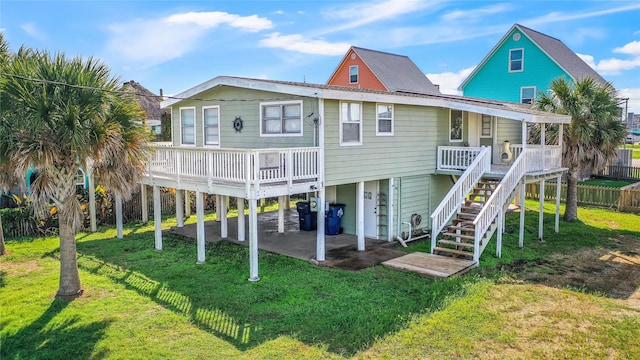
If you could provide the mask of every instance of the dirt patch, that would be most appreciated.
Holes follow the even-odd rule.
[[[640,308],[640,239],[630,235],[622,235],[611,239],[613,241],[607,247],[579,250],[573,253],[557,254],[545,259],[521,260],[508,264],[501,264],[500,268],[514,274],[518,279],[563,289],[567,287],[587,292],[600,294],[612,298],[629,300],[630,304]]]
[[[364,251],[358,251],[357,246],[353,245],[327,251],[326,256],[326,260],[319,265],[351,271],[356,271],[377,265],[385,261],[402,256],[407,254],[404,252],[381,246],[370,247]]]

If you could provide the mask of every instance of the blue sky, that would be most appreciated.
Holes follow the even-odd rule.
[[[515,22],[559,39],[582,57],[619,90],[621,96],[630,98],[630,110],[640,114],[640,1],[539,1],[527,0],[510,2],[389,0],[373,1],[26,1],[1,0],[0,5],[0,28],[14,51],[22,46],[102,59],[122,81],[135,80],[156,94],[162,88],[165,94],[174,94],[219,75],[225,75],[320,83],[325,83],[350,45],[409,56],[443,92],[452,93],[469,72],[478,64]]]

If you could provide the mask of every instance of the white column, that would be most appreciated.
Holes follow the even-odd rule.
[[[190,194],[188,190],[185,190],[185,195],[184,193],[185,199],[184,197],[185,203],[185,217],[187,217],[187,218],[191,216],[191,211]]]
[[[283,196],[278,196],[278,233],[284,233],[284,207],[285,207],[284,203],[285,197]]]
[[[89,204],[90,226],[91,232],[96,232],[97,230],[96,212],[95,191],[95,187],[94,180],[91,167],[88,173],[88,182],[89,200]]]
[[[176,207],[176,213],[177,227],[183,227],[184,225],[184,203],[183,194],[184,194],[183,190],[177,189],[176,190],[176,197],[175,201]]]
[[[364,182],[357,182],[357,195],[356,193],[357,200],[356,211],[357,213],[356,217],[357,223],[357,227],[356,234],[357,232],[358,251],[365,251],[364,223]]]
[[[123,224],[122,195],[116,192],[115,196],[116,218],[117,238],[123,238]]]
[[[538,233],[538,237],[540,241],[543,241],[543,225],[544,207],[545,185],[545,180],[540,181],[539,202],[540,205],[539,210],[539,220]]]
[[[140,193],[141,197],[142,217],[142,223],[147,224],[149,219],[148,208],[148,202],[147,185],[143,184],[141,184],[141,189]]]
[[[555,228],[555,233],[559,233],[559,228],[560,208],[561,186],[561,181],[562,177],[558,175],[556,182],[557,185],[556,190],[556,201]]]
[[[258,235],[257,208],[257,203],[256,199],[249,199],[249,247],[250,269],[250,276],[248,280],[254,282],[260,280],[258,273]]]
[[[216,217],[216,221],[219,222],[221,221],[221,206],[222,198],[221,196],[216,194],[215,197],[215,201]]]
[[[220,195],[219,197],[221,201],[220,202],[218,207],[219,211],[221,226],[221,237],[223,238],[227,238],[228,236],[228,225],[227,202],[227,196]]]
[[[203,193],[196,190],[196,205],[197,227],[197,263],[201,264],[205,262],[205,239],[204,216],[204,208]]]
[[[547,124],[544,123],[540,124],[541,128],[541,137],[542,157],[542,169],[546,169],[546,125]]]
[[[394,178],[390,178],[389,183],[387,201],[387,207],[388,211],[387,218],[387,223],[388,241],[393,241],[393,237],[394,221],[395,218],[394,213]]]
[[[504,223],[504,212],[501,210],[498,214],[498,223],[497,236],[496,253],[496,257],[500,258],[501,256],[502,237],[503,233]]]
[[[238,217],[237,221],[238,229],[237,231],[238,235],[238,241],[245,241],[245,219],[244,208],[245,210],[244,198],[237,197],[239,198],[236,198],[238,213]]]
[[[162,250],[162,237],[161,220],[162,222],[161,215],[161,207],[160,190],[158,186],[153,186],[153,205],[154,211],[155,243],[155,248],[158,252]]]
[[[526,185],[524,180],[520,186],[520,204],[521,202],[520,209],[520,218],[519,241],[519,248],[523,248],[524,236],[524,232],[525,210],[525,193]]]
[[[317,244],[316,251],[316,261],[325,261],[326,250],[325,235],[325,192],[326,194],[325,188],[318,188],[317,191],[317,219],[316,240]]]

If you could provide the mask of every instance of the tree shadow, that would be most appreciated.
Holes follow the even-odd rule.
[[[246,350],[281,336],[290,336],[309,345],[319,345],[332,352],[343,355],[351,355],[372,345],[374,341],[398,330],[407,324],[414,315],[432,312],[442,308],[451,297],[462,296],[467,290],[466,284],[478,280],[472,277],[438,281],[377,267],[354,272],[317,267],[307,262],[261,251],[259,258],[262,281],[254,283],[248,281],[248,248],[225,242],[207,243],[207,263],[195,264],[195,244],[169,234],[164,234],[162,253],[153,250],[153,232],[147,236],[131,236],[106,247],[90,242],[78,243],[79,263],[82,269],[108,278],[152,299],[166,308],[185,316],[197,326],[227,341],[240,350]]]
[[[80,324],[80,317],[67,318],[61,322],[52,320],[64,310],[70,302],[54,298],[47,310],[42,313],[40,317],[16,333],[3,337],[0,352],[0,359],[61,359],[84,358],[103,358],[105,354],[92,354],[95,345],[103,336],[109,322],[95,322],[88,324]]]

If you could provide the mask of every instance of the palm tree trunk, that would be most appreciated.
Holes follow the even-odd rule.
[[[6,249],[3,232],[2,222],[1,215],[0,216],[0,256],[5,254],[6,253]]]
[[[67,219],[63,219],[65,211],[59,214],[60,244],[60,281],[57,296],[68,297],[72,297],[81,294],[82,290],[77,263],[75,231],[72,226],[71,222]]]
[[[574,221],[578,220],[577,211],[577,191],[578,175],[579,171],[578,166],[574,165],[570,165],[567,175],[567,192],[565,212],[562,218],[566,221]]]

